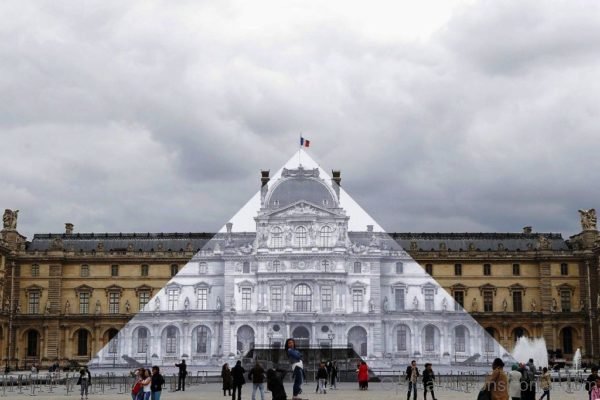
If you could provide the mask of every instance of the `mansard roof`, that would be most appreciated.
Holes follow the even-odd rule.
[[[337,201],[332,191],[323,180],[319,178],[318,169],[306,170],[302,168],[292,170],[286,169],[282,172],[282,177],[274,183],[268,194],[266,201],[267,208],[274,209],[278,209],[303,200],[312,204],[328,208],[337,207]]]

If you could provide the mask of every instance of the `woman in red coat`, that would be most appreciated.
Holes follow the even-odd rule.
[[[359,389],[362,390],[367,390],[368,388],[368,380],[369,378],[368,367],[365,361],[361,361],[361,362],[358,369],[358,375]]]

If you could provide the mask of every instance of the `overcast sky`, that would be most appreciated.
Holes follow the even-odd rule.
[[[342,169],[342,187],[388,231],[461,232],[465,231],[514,232],[529,224],[537,231],[560,232],[567,236],[579,230],[578,208],[600,208],[600,3],[591,1],[421,1],[403,5],[396,1],[271,1],[158,1],[0,2],[0,208],[20,209],[19,230],[30,238],[34,233],[63,232],[65,222],[74,222],[76,232],[217,231],[259,188],[260,169],[277,170],[295,152],[300,131],[311,141],[310,155],[326,170]]]

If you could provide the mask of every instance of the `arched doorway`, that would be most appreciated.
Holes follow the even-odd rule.
[[[566,327],[562,329],[560,334],[561,338],[561,342],[562,346],[563,354],[573,354],[574,352],[573,337],[573,329],[570,327]]]
[[[302,326],[298,326],[293,330],[292,335],[293,338],[295,342],[297,348],[308,348],[310,344],[310,335],[309,331],[306,327]]]
[[[513,330],[512,334],[514,342],[519,341],[517,340],[521,337],[528,337],[529,335],[528,331],[524,328],[522,327],[518,327]]]
[[[39,355],[39,345],[40,337],[39,333],[35,330],[32,329],[27,332],[27,339],[26,358],[37,358]]]
[[[352,347],[356,353],[363,357],[367,357],[367,332],[363,327],[359,326],[354,326],[348,333],[348,345]]]
[[[85,329],[78,329],[75,334],[75,338],[77,341],[77,349],[76,356],[89,356],[90,352],[90,339],[89,341],[90,336],[89,332]]]
[[[114,328],[110,328],[110,329],[106,331],[104,339],[105,339],[105,343],[108,343],[108,352],[111,354],[116,354],[118,351],[118,330]]]
[[[250,351],[250,350],[254,348],[255,340],[255,334],[254,329],[247,325],[243,325],[238,329],[237,334],[237,350],[238,354],[243,355]]]

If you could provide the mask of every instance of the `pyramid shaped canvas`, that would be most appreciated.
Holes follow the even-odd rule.
[[[340,174],[335,172],[332,179],[305,151],[299,150],[281,170],[271,176],[264,170],[260,190],[151,300],[92,360],[90,367],[114,366],[127,367],[157,365],[172,367],[181,359],[186,359],[189,368],[218,370],[225,363],[244,357],[260,358],[283,346],[287,337],[295,338],[298,347],[317,350],[313,358],[335,358],[334,351],[345,349],[344,357],[364,358],[372,368],[403,368],[414,359],[419,363],[431,362],[437,367],[490,361],[497,357],[510,358],[507,352],[418,264],[340,187]]]

